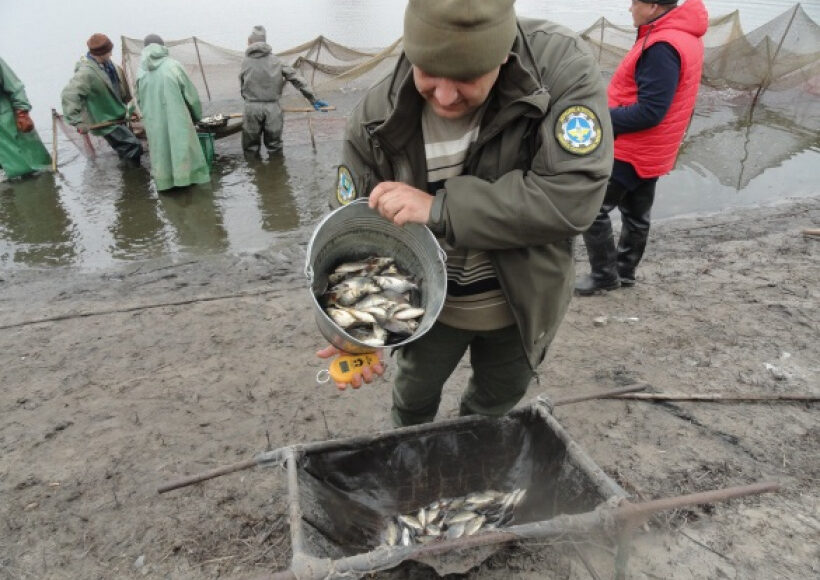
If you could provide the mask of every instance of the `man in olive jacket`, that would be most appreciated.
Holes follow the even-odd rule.
[[[572,240],[592,223],[603,198],[613,158],[613,137],[607,109],[606,88],[592,53],[572,31],[546,22],[516,18],[512,0],[410,0],[405,13],[404,50],[393,73],[370,90],[348,121],[337,187],[330,200],[334,207],[368,195],[370,206],[399,226],[410,221],[428,225],[447,251],[448,287],[444,308],[432,330],[398,350],[392,414],[395,425],[402,426],[433,420],[444,384],[469,346],[473,373],[461,402],[460,414],[502,415],[523,397],[566,311],[574,281]],[[353,379],[354,388],[382,371],[380,365]],[[317,353],[322,357],[334,356],[334,346]]]
[[[95,33],[87,40],[88,53],[76,64],[74,76],[62,92],[62,106],[65,119],[81,133],[90,133],[104,137],[120,158],[138,164],[143,151],[141,142],[126,126],[128,105],[132,97],[122,69],[111,61],[113,43],[105,34]],[[90,126],[114,121],[122,122],[91,130]]]

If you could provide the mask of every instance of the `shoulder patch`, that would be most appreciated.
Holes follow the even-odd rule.
[[[556,123],[555,132],[556,138],[562,148],[573,154],[580,155],[586,155],[597,149],[600,144],[602,137],[600,122],[594,112],[585,106],[575,105],[563,110]]]
[[[336,194],[338,202],[342,205],[345,205],[357,198],[357,194],[354,181],[348,168],[343,165],[339,165],[337,173],[337,181]]]

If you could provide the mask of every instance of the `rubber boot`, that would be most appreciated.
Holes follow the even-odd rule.
[[[591,268],[590,274],[582,276],[576,280],[575,291],[576,295],[587,296],[610,290],[617,289],[620,285],[616,262],[617,258],[617,253],[613,237],[611,223],[607,215],[597,217],[591,226],[583,235]]]
[[[617,269],[622,287],[631,287],[635,285],[636,281],[636,268],[642,257],[647,243],[648,232],[630,230],[623,226],[620,236],[617,251]]]

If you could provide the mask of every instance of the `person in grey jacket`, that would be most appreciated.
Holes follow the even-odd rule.
[[[369,197],[369,206],[399,226],[409,222],[425,224],[436,234],[447,253],[448,293],[439,318],[428,332],[397,350],[392,415],[394,425],[403,426],[430,421],[436,416],[444,384],[468,349],[473,373],[461,400],[460,413],[494,416],[506,413],[523,397],[567,309],[574,283],[573,239],[591,224],[603,199],[613,159],[613,140],[604,80],[587,45],[568,29],[547,22],[516,18],[512,0],[409,0],[404,19],[404,50],[392,74],[373,87],[349,118],[343,144],[343,162],[330,206],[338,207],[360,197]],[[380,362],[350,381],[355,388],[384,371]],[[316,354],[327,359],[339,352],[331,345]]]
[[[317,99],[305,80],[291,67],[283,63],[272,51],[271,46],[266,43],[266,32],[264,26],[255,26],[249,38],[240,74],[241,95],[245,102],[243,121],[242,146],[245,151],[259,154],[261,138],[269,152],[281,152],[282,145],[283,114],[279,102],[286,81],[290,82],[318,110],[328,106],[327,102]]]

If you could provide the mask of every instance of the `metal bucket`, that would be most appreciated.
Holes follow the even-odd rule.
[[[305,274],[310,283],[310,291],[316,322],[322,335],[332,344],[343,351],[356,354],[374,352],[374,348],[354,338],[333,322],[320,305],[319,298],[328,288],[328,276],[340,263],[359,260],[375,255],[393,257],[398,267],[416,278],[419,282],[421,305],[426,310],[415,332],[403,341],[385,346],[391,348],[406,344],[422,336],[432,327],[444,304],[447,284],[445,255],[431,231],[424,225],[412,223],[399,227],[369,208],[365,198],[341,207],[332,212],[318,224],[311,237],[307,250]]]

